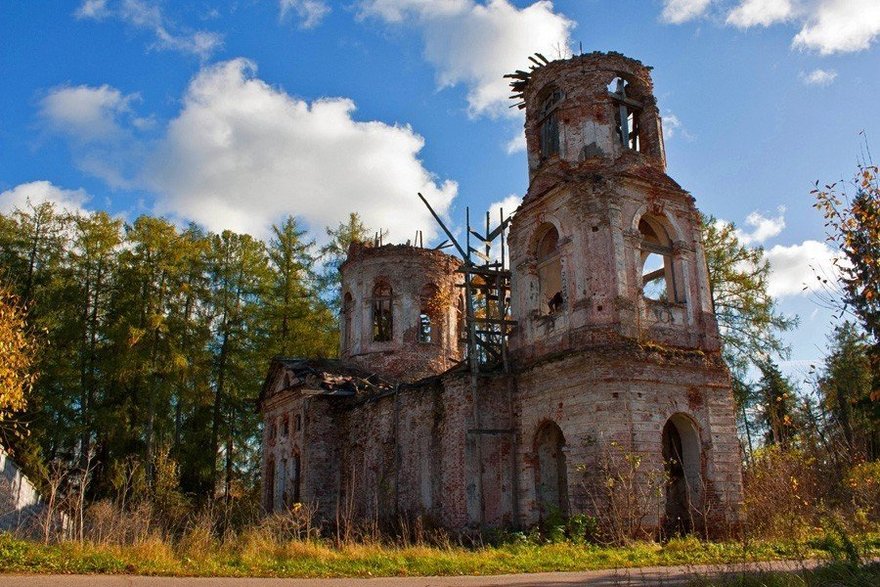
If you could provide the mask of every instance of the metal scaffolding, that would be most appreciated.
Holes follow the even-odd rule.
[[[491,229],[490,212],[486,212],[485,231],[481,234],[471,225],[470,208],[466,208],[466,239],[463,247],[420,192],[420,198],[448,238],[435,248],[440,249],[454,246],[462,257],[462,264],[458,271],[464,275],[465,318],[466,336],[463,341],[466,345],[473,407],[472,426],[467,433],[474,436],[475,458],[478,471],[475,481],[480,527],[485,526],[485,511],[483,491],[482,437],[488,435],[510,435],[511,443],[515,442],[515,431],[513,427],[513,380],[509,375],[511,369],[508,351],[508,337],[516,322],[511,319],[510,308],[511,271],[507,266],[506,231],[513,216],[505,216],[502,208],[499,212],[499,225]],[[483,428],[481,423],[480,396],[480,377],[502,373],[506,381],[511,427],[501,429]],[[514,519],[518,519],[518,478],[516,474],[516,450],[511,450],[511,502]]]

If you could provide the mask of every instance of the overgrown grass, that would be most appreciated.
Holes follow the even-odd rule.
[[[301,541],[278,542],[255,532],[241,536],[233,541],[182,543],[172,546],[158,539],[148,539],[131,546],[118,546],[71,542],[46,545],[0,533],[0,573],[75,573],[198,576],[311,577],[353,577],[499,574],[553,571],[573,571],[663,565],[725,564],[786,559],[840,559],[841,547],[831,536],[800,542],[762,542],[749,544],[700,541],[694,538],[677,539],[664,544],[636,543],[627,547],[607,547],[569,543],[541,544],[523,542],[473,548],[452,545],[445,547],[362,544],[334,547],[322,541]],[[863,557],[880,557],[880,535],[862,535],[852,541]],[[819,585],[815,582],[780,582],[767,585]],[[724,585],[760,585],[765,583],[734,583]],[[841,572],[842,567],[832,567],[829,572]]]

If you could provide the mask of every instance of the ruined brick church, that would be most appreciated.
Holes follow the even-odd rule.
[[[507,266],[469,264],[470,244],[461,258],[418,246],[354,244],[342,268],[340,359],[274,358],[258,401],[264,425],[262,473],[266,511],[280,511],[296,502],[313,504],[325,518],[386,519],[420,514],[449,529],[531,526],[554,514],[594,513],[603,506],[595,489],[615,453],[639,456],[635,482],[646,487],[660,474],[659,505],[645,514],[647,527],[728,528],[737,524],[742,493],[741,466],[729,373],[722,360],[695,200],[667,175],[661,123],[648,66],[616,53],[590,53],[553,61],[532,58],[535,66],[512,75],[514,92],[524,110],[530,184],[522,203],[506,226]]]

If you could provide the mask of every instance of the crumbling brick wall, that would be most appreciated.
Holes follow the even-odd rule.
[[[341,267],[343,300],[351,299],[343,314],[340,356],[373,372],[401,381],[415,381],[424,377],[441,373],[456,364],[462,357],[459,328],[462,320],[460,300],[462,276],[456,272],[462,261],[440,251],[405,245],[388,245],[376,247],[356,243],[350,248],[347,260]],[[392,290],[392,335],[388,341],[374,341],[373,320],[374,289],[378,283],[386,283]],[[419,341],[420,317],[424,310],[429,315],[433,330],[430,342]],[[426,287],[436,287],[436,293],[425,303],[423,296]]]

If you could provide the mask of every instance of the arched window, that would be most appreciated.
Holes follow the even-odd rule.
[[[628,149],[638,151],[642,150],[640,135],[639,120],[642,109],[642,104],[631,96],[630,84],[618,76],[609,86],[609,92],[614,104],[614,112],[617,136],[621,145]]]
[[[541,311],[551,314],[555,313],[562,309],[564,302],[561,259],[558,249],[558,230],[553,226],[548,224],[539,240],[536,252],[538,274],[542,304]]]
[[[438,288],[432,284],[427,284],[421,289],[420,296],[420,309],[419,322],[418,341],[422,343],[427,343],[438,342],[437,328],[439,325],[439,320],[435,319],[439,316],[438,299]]]
[[[375,285],[373,292],[373,341],[378,342],[386,342],[392,340],[393,330],[393,316],[392,299],[393,295],[392,288],[386,282],[380,282]]]
[[[681,302],[681,296],[676,287],[673,257],[672,241],[662,224],[655,219],[644,216],[639,222],[639,231],[641,235],[641,257],[642,289],[644,297],[649,299],[667,302]]]
[[[342,309],[343,319],[343,350],[345,351],[349,349],[351,345],[352,312],[353,304],[351,293],[346,292],[344,296]]]
[[[567,470],[563,448],[565,444],[564,436],[558,425],[553,422],[547,422],[540,427],[535,436],[535,447],[536,467],[535,472],[536,498],[541,509],[542,519],[551,514],[567,514]]]
[[[542,157],[548,157],[559,154],[560,148],[560,136],[557,110],[563,99],[563,94],[560,89],[553,87],[546,92],[547,95],[541,103],[539,114],[540,141],[541,153]]]

